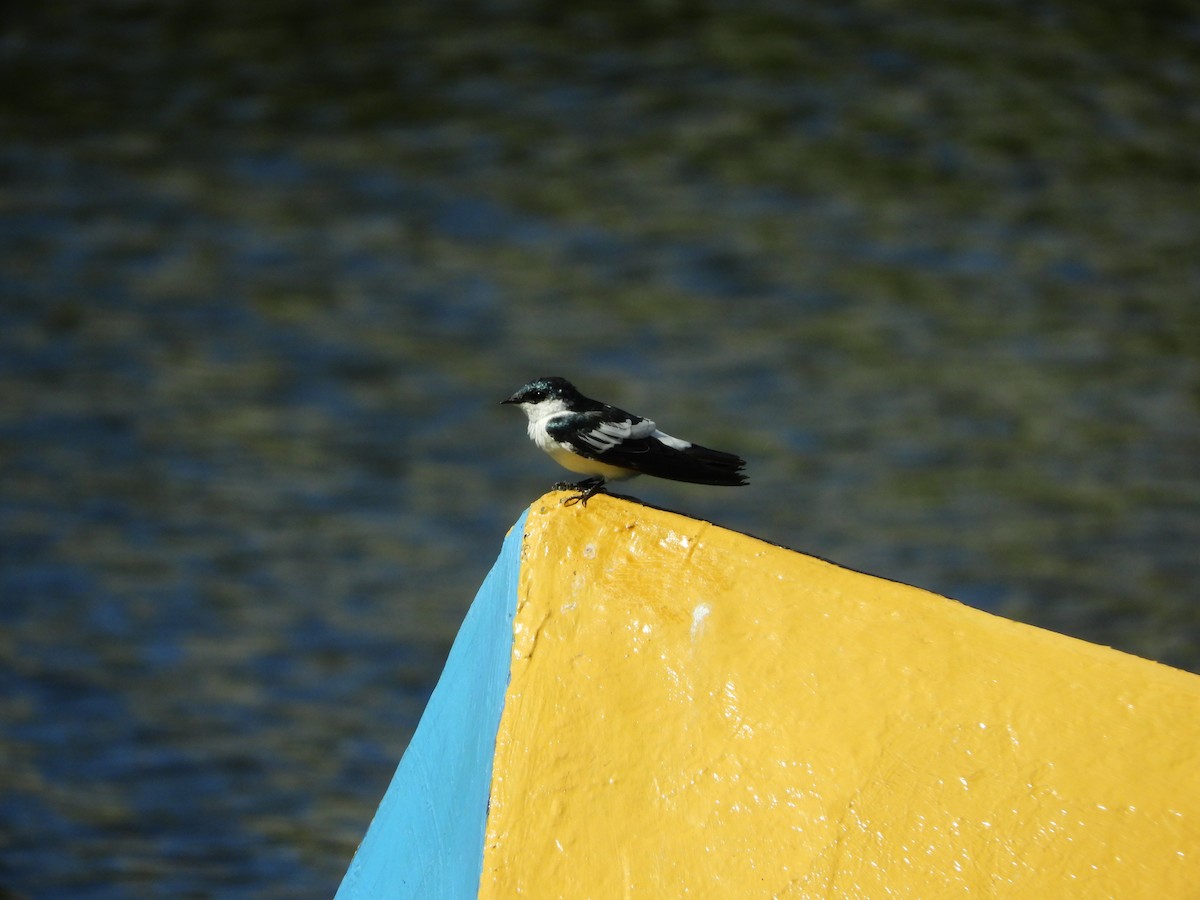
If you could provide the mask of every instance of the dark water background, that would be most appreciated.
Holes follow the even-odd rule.
[[[526,443],[522,417],[496,403],[533,374],[557,373],[684,436],[746,454],[754,484],[738,491],[633,483],[644,499],[1013,617],[1200,671],[1200,251],[1200,16],[1194,3],[717,2],[589,3],[45,2],[6,12],[0,55],[0,575],[0,895],[31,897],[325,897],[334,890],[417,721],[456,629],[508,526],[560,473]]]

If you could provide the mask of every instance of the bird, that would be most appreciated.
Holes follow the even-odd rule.
[[[554,488],[579,492],[561,502],[568,506],[580,501],[584,507],[592,496],[605,490],[607,482],[626,480],[642,474],[676,481],[712,485],[739,486],[749,483],[743,472],[746,460],[734,454],[705,447],[660,432],[655,422],[583,395],[569,380],[558,376],[544,376],[533,379],[500,403],[518,406],[527,416],[529,438],[568,471],[589,476],[578,483],[559,482]]]

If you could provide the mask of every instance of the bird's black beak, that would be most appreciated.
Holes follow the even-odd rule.
[[[520,402],[517,397],[517,395],[513,395],[506,399],[501,401],[501,405],[518,403]]]

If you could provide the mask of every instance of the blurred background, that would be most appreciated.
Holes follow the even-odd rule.
[[[522,415],[497,403],[535,374],[564,374],[590,394],[655,418],[667,431],[747,456],[752,486],[736,490],[633,481],[628,494],[997,613],[1200,671],[1200,13],[1194,3],[739,0],[735,2],[391,2],[47,0],[7,12],[0,51],[0,655],[0,895],[16,897],[323,897],[333,893],[417,722],[462,617],[515,518],[563,473],[528,443]]]

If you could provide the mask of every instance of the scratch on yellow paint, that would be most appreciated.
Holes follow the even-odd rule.
[[[697,521],[600,495],[584,507],[562,507],[553,493],[534,505],[528,518],[510,683],[498,736],[480,898],[606,898],[1183,897],[1200,893],[1200,677],[989,615],[917,589],[860,574]]]

